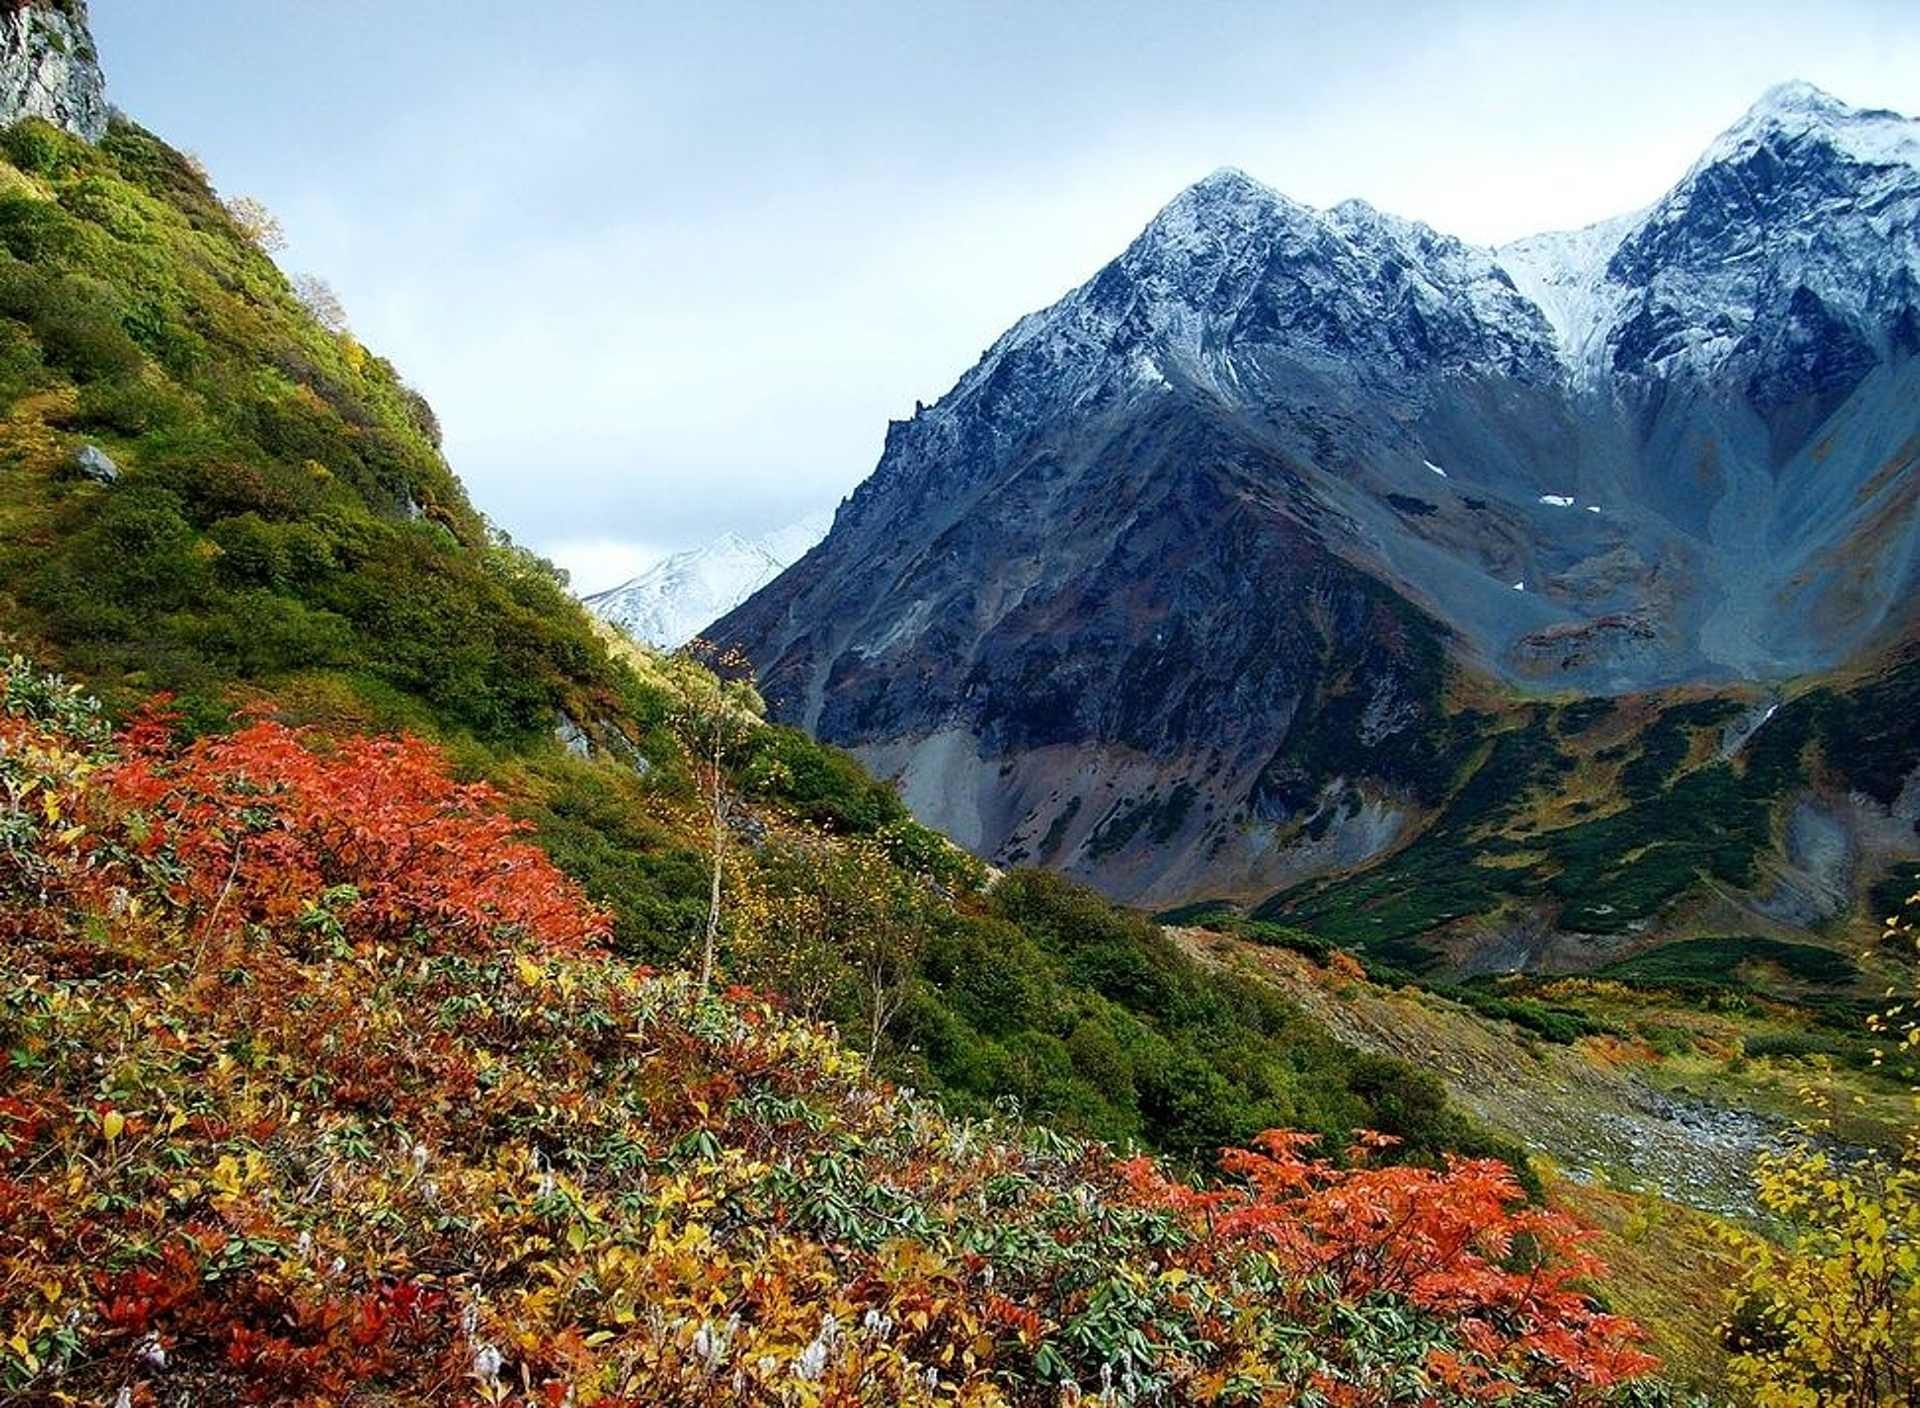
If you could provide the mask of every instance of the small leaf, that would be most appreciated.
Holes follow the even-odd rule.
[[[105,1137],[110,1143],[116,1141],[124,1130],[126,1122],[124,1116],[117,1111],[108,1111],[102,1119],[102,1130]]]

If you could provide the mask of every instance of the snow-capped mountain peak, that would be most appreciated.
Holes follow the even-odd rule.
[[[1577,231],[1529,237],[1494,251],[1516,286],[1539,306],[1553,328],[1565,364],[1581,384],[1677,364],[1705,373],[1766,354],[1754,331],[1797,319],[1822,324],[1821,340],[1858,341],[1864,358],[1887,334],[1867,324],[1869,311],[1900,316],[1920,275],[1920,122],[1884,110],[1856,109],[1803,81],[1776,85],[1713,142],[1672,189],[1644,210]]]
[[[1920,167],[1920,121],[1888,110],[1855,108],[1806,81],[1795,80],[1774,85],[1734,124],[1711,145],[1696,164],[1695,170],[1727,161],[1766,144],[1790,143],[1815,134],[1847,157],[1866,164],[1901,164]]]
[[[1756,377],[1760,401],[1792,399],[1796,364],[1834,360],[1834,386],[1879,349],[1920,332],[1913,289],[1919,286],[1920,124],[1886,111],[1854,109],[1805,82],[1774,87],[1721,136],[1668,193],[1642,210],[1584,228],[1483,248],[1353,199],[1321,211],[1290,198],[1233,167],[1221,167],[1179,192],[1116,259],[1054,305],[1019,320],[936,405],[891,429],[882,473],[960,461],[982,470],[1017,453],[1030,430],[1073,408],[1193,391],[1227,407],[1259,403],[1298,376],[1332,374],[1355,383],[1351,394],[1398,399],[1430,395],[1435,373],[1602,390],[1613,378],[1663,376],[1671,370]],[[954,487],[928,482],[923,491],[936,498]]]
[[[697,636],[701,630],[746,600],[824,538],[831,525],[831,513],[819,513],[751,541],[731,529],[701,547],[674,554],[624,584],[583,598],[591,612],[639,639],[667,650],[675,649]]]
[[[1227,168],[1186,187],[1089,281],[1015,324],[940,401],[889,427],[880,464],[849,500],[823,545],[713,628],[754,661],[771,708],[901,778],[909,805],[983,853],[1070,866],[1134,894],[1188,898],[1178,867],[1210,884],[1241,863],[1293,885],[1301,863],[1348,865],[1398,839],[1392,823],[1349,807],[1355,851],[1303,861],[1261,827],[1328,815],[1355,755],[1377,759],[1385,796],[1406,797],[1416,718],[1440,719],[1441,658],[1527,688],[1623,693],[1740,677],[1773,682],[1832,668],[1913,627],[1919,588],[1920,180],[1906,158],[1915,125],[1793,84],[1770,92],[1654,202],[1617,220],[1486,249],[1355,200],[1318,211]],[[1139,798],[1206,796],[1209,806],[1118,811],[1128,788]]]

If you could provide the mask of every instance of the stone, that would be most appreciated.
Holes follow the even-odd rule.
[[[590,736],[582,726],[565,713],[556,712],[554,735],[570,755],[581,758],[590,757],[592,747]]]
[[[115,461],[104,451],[95,445],[85,445],[73,457],[73,468],[78,476],[102,485],[116,484],[121,477],[121,470]]]

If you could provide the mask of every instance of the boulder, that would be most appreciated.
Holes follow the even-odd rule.
[[[121,477],[121,470],[115,461],[104,451],[95,445],[86,445],[76,452],[72,462],[73,472],[79,477],[104,485],[114,485]]]
[[[556,738],[569,754],[581,758],[590,757],[592,749],[590,736],[582,726],[564,712],[556,711],[556,720],[553,732]]]
[[[106,96],[105,82],[89,30],[85,0],[66,0],[58,5],[46,0],[15,0],[0,5],[0,127],[27,117],[39,117],[90,142],[99,142],[107,133],[111,112]]]

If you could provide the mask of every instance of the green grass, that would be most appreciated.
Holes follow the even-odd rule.
[[[1845,988],[1860,978],[1858,967],[1847,955],[1822,947],[1753,936],[1723,936],[1686,940],[1665,945],[1603,968],[1602,975],[1640,983],[1745,987],[1756,986],[1741,970],[1756,964],[1778,969],[1793,981],[1819,987]]]

